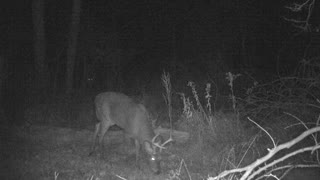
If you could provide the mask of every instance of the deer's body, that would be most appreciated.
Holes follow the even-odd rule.
[[[160,164],[156,157],[156,153],[154,143],[153,145],[155,135],[150,120],[149,122],[148,113],[145,107],[141,104],[135,103],[132,99],[125,95],[121,93],[111,92],[106,92],[97,95],[94,102],[95,103],[96,115],[99,121],[96,125],[93,141],[92,152],[95,150],[96,142],[96,138],[98,138],[99,145],[102,145],[103,137],[111,125],[116,125],[122,128],[127,136],[132,138],[135,140],[136,152],[136,159],[138,163],[140,146],[142,145],[147,154],[148,154],[149,164],[151,168],[154,173],[159,173],[160,169]]]

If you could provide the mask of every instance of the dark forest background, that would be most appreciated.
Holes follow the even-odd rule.
[[[21,111],[32,104],[44,102],[54,95],[68,95],[80,92],[93,93],[101,91],[120,91],[130,94],[138,94],[142,92],[159,90],[161,84],[160,79],[161,73],[165,70],[171,73],[176,89],[184,87],[191,80],[201,83],[210,79],[218,82],[224,79],[226,72],[246,72],[260,80],[266,80],[285,73],[291,73],[302,59],[318,55],[319,41],[319,2],[313,5],[312,15],[308,20],[308,29],[297,28],[293,22],[287,19],[303,19],[308,13],[308,7],[304,7],[297,15],[285,7],[293,1],[270,0],[272,1],[254,0],[245,1],[235,0],[211,0],[197,1],[193,0],[159,1],[127,1],[123,0],[109,1],[96,1],[84,0],[80,1],[30,0],[20,1],[1,1],[1,41],[0,45],[1,67],[1,103],[7,118],[12,122],[23,120]]]

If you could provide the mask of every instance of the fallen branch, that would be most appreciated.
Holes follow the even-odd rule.
[[[267,161],[272,158],[275,154],[284,149],[288,149],[292,147],[294,145],[301,141],[306,137],[314,133],[319,132],[320,132],[320,126],[318,126],[305,131],[300,135],[292,140],[274,147],[274,148],[270,149],[268,154],[252,163],[249,165],[242,168],[233,169],[231,170],[227,170],[219,174],[218,176],[214,177],[209,177],[208,180],[219,180],[219,179],[235,173],[245,173],[241,176],[240,180],[248,180],[252,179],[263,171],[277,164],[278,163],[298,154],[308,151],[314,152],[315,151],[319,149],[320,149],[320,144],[318,143],[317,143],[313,146],[302,148],[297,150],[277,159],[270,163],[266,164],[258,169],[259,170],[255,171],[254,170]],[[320,164],[315,166],[320,167]]]

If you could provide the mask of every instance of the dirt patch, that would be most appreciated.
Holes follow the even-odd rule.
[[[89,179],[93,176],[93,179],[119,179],[119,176],[129,179],[165,179],[164,175],[154,175],[149,172],[147,164],[141,159],[141,171],[136,167],[134,154],[120,150],[122,140],[118,141],[113,139],[115,136],[113,131],[108,134],[109,139],[112,143],[108,143],[105,147],[105,152],[103,157],[99,155],[88,156],[91,144],[92,132],[87,130],[79,130],[64,128],[44,126],[32,126],[28,132],[20,128],[12,128],[12,135],[8,137],[5,144],[6,146],[5,152],[3,152],[3,162],[5,162],[1,168],[1,173],[0,177],[7,179],[54,179],[56,175],[58,179]]]
[[[171,144],[162,155],[162,173],[159,175],[152,174],[142,152],[142,157],[140,161],[140,169],[136,166],[135,157],[134,145],[126,145],[121,137],[122,131],[111,131],[107,133],[104,143],[105,145],[103,154],[99,153],[89,156],[93,131],[88,130],[64,128],[48,126],[33,126],[28,130],[20,128],[7,129],[1,133],[7,134],[6,141],[1,141],[1,150],[0,179],[55,179],[59,180],[64,179],[113,179],[117,180],[122,178],[129,179],[168,179],[170,175],[180,173],[179,179],[189,179],[185,167],[180,168],[182,158],[187,166],[189,172],[192,179],[206,179],[207,175],[213,176],[217,175],[221,170],[221,162],[228,150],[221,150],[218,146],[214,147],[206,146],[205,151],[199,149],[199,145],[194,143],[180,144]],[[289,173],[285,179],[298,179],[315,180],[320,177],[319,169],[314,168],[308,169],[294,169]]]

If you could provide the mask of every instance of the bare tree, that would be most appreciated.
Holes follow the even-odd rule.
[[[2,98],[2,90],[4,79],[5,74],[4,71],[4,60],[0,55],[0,98]]]
[[[6,76],[6,74],[4,66],[4,57],[3,59],[0,55],[0,102],[3,102],[4,92],[3,93],[4,89],[4,83]],[[3,103],[1,103],[0,106],[0,116],[1,114]]]
[[[314,6],[315,4],[315,0],[305,0],[303,1],[298,3],[294,2],[284,7],[291,11],[294,16],[294,14],[297,15],[298,13],[298,17],[294,18],[290,18],[284,17],[285,20],[291,23],[294,27],[303,31],[308,32],[313,31],[313,30],[312,24],[310,24],[310,19],[312,15]]]
[[[66,82],[66,91],[67,93],[71,93],[73,89],[74,70],[76,54],[77,44],[77,39],[79,32],[80,17],[81,9],[81,0],[73,0],[72,18],[71,19],[70,29],[68,43],[67,57]]]
[[[45,92],[46,89],[48,84],[48,69],[46,61],[46,41],[45,36],[44,15],[44,3],[46,3],[42,0],[33,0],[32,5],[32,12],[34,31],[34,51],[35,67],[37,72],[36,77],[37,77],[36,81],[38,85],[36,86],[37,90],[37,93],[41,93]]]

